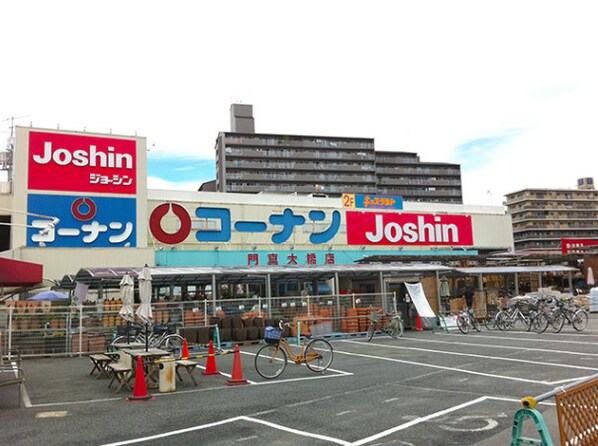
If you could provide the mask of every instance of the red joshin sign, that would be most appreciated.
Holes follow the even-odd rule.
[[[473,246],[473,239],[471,217],[467,215],[423,214],[388,213],[364,212],[346,211],[347,239],[349,245],[374,245],[463,246]]]
[[[136,140],[131,140],[93,136],[31,131],[29,139],[28,179],[28,189],[33,190],[64,191],[136,194]]]

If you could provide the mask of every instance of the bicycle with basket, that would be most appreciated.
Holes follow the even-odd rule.
[[[321,373],[328,369],[333,359],[333,349],[330,343],[325,339],[316,337],[309,340],[303,340],[299,353],[294,353],[289,342],[283,334],[283,330],[291,325],[280,320],[278,327],[266,326],[264,337],[265,345],[260,348],[256,354],[254,360],[254,365],[258,374],[264,378],[269,379],[273,379],[281,375],[284,371],[287,365],[289,359],[297,365],[304,364],[308,368],[314,372]]]

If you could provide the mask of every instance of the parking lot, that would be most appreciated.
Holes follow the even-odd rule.
[[[25,407],[18,408],[15,388],[0,388],[0,412],[3,444],[27,445],[104,444],[245,444],[444,445],[502,445],[510,443],[513,418],[521,397],[538,395],[581,378],[598,373],[598,318],[592,314],[587,330],[578,333],[568,326],[559,334],[487,330],[466,335],[456,332],[408,331],[398,341],[381,335],[367,343],[363,337],[330,338],[336,352],[331,369],[320,375],[290,363],[282,376],[270,381],[261,378],[253,367],[253,357],[260,345],[241,345],[242,372],[249,385],[225,386],[233,367],[233,354],[216,357],[217,368],[223,375],[203,376],[197,371],[198,386],[177,384],[176,392],[168,394],[149,389],[155,399],[147,402],[131,402],[124,400],[131,392],[124,389],[116,396],[106,380],[88,376],[92,365],[87,357],[26,359],[23,365],[27,377]],[[558,430],[554,400],[539,405],[554,441],[558,443]],[[199,359],[200,366],[205,367],[205,359]]]

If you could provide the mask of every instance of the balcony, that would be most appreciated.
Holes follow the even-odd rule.
[[[307,138],[288,136],[270,137],[248,136],[237,136],[227,136],[225,139],[225,145],[230,146],[253,146],[276,147],[318,148],[328,148],[332,150],[340,149],[353,150],[374,150],[374,143],[364,140],[362,141],[358,140],[352,141],[348,140],[316,138]]]

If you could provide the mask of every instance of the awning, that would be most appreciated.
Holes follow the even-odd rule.
[[[5,287],[14,287],[31,286],[39,283],[43,281],[43,265],[6,258],[0,258],[0,286]]]
[[[350,276],[354,279],[358,279],[376,276],[381,273],[388,277],[410,277],[414,275],[432,275],[438,272],[448,272],[453,270],[445,266],[430,264],[352,264],[350,265],[308,265],[232,266],[214,267],[210,266],[200,267],[151,267],[152,285],[156,287],[211,284],[214,275],[219,283],[237,284],[242,283],[263,283],[268,275],[273,280],[283,281],[296,280],[310,281],[331,279],[337,274],[341,276]],[[65,276],[60,284],[62,288],[73,288],[77,282],[88,284],[92,288],[118,288],[124,274],[128,273],[133,279],[139,275],[141,268],[125,267],[123,268],[86,268],[79,270],[75,276]]]
[[[456,268],[456,271],[467,274],[473,274],[496,275],[503,274],[526,273],[557,273],[576,272],[580,269],[561,265],[546,265],[544,266],[501,266]]]

